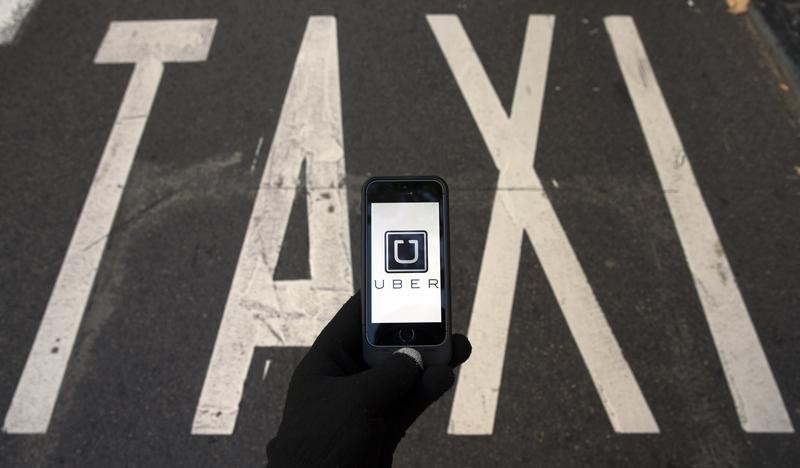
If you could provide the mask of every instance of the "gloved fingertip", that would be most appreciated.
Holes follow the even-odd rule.
[[[452,356],[450,364],[451,367],[457,367],[468,359],[472,352],[472,348],[471,344],[466,336],[459,334],[454,334],[452,337]]]
[[[421,354],[416,349],[408,347],[404,347],[397,350],[392,354],[399,354],[407,356],[414,360],[417,365],[418,365],[420,369],[424,369],[422,358]]]

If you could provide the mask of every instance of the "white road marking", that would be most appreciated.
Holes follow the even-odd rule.
[[[256,150],[255,148],[253,159],[250,167],[250,171],[251,173],[255,171],[256,166],[258,162],[258,158],[261,153],[262,145],[263,145],[264,137],[262,136],[258,139]]]
[[[265,380],[270,366],[271,362],[270,360],[266,360],[262,374],[262,380]]]
[[[47,430],[77,333],[106,243],[163,71],[163,62],[205,61],[215,30],[217,20],[195,20],[191,21],[162,21],[112,22],[95,59],[96,63],[135,63],[134,69],[80,216],[33,345],[4,422],[4,431],[11,433],[43,433]]]
[[[658,427],[599,305],[583,271],[533,167],[555,17],[548,15],[533,15],[529,17],[511,114],[507,115],[458,17],[453,15],[427,15],[428,20],[496,165],[500,172],[469,330],[475,353],[460,371],[448,431],[452,434],[491,434],[493,429],[522,242],[524,232],[528,234],[612,424],[617,433],[656,433]]]
[[[336,19],[328,16],[311,16],[309,20],[297,58],[253,210],[193,423],[192,434],[233,434],[245,381],[255,347],[310,346],[325,324],[353,292],[341,112]],[[275,281],[273,277],[284,238],[303,160],[306,164],[309,235],[309,258],[311,279]]]
[[[632,18],[628,16],[608,16],[604,21],[655,166],[687,260],[743,429],[748,432],[771,432],[792,433],[793,428],[778,388],[717,233],[675,126]]]
[[[13,41],[23,22],[38,0],[2,0],[0,3],[0,45],[4,45]]]

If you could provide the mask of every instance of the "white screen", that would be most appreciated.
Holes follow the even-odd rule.
[[[439,202],[413,202],[409,203],[371,203],[371,319],[373,323],[441,322],[441,303]]]

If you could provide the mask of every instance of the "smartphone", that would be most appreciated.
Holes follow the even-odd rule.
[[[412,177],[372,177],[362,187],[362,258],[363,274],[362,297],[363,353],[365,362],[372,367],[379,364],[396,350],[403,347],[413,347],[421,353],[424,365],[449,363],[451,356],[448,191],[445,180],[434,176],[416,176]]]

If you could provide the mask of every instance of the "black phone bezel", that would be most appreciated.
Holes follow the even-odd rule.
[[[448,194],[446,183],[440,178],[433,176],[418,177],[373,177],[364,184],[362,196],[363,203],[362,214],[363,270],[364,274],[362,291],[364,292],[364,332],[367,343],[374,347],[395,347],[402,346],[425,347],[436,347],[445,343],[449,332],[449,252]],[[425,322],[401,323],[373,323],[371,319],[371,285],[372,277],[370,257],[371,247],[371,203],[403,202],[439,202],[440,279],[441,311],[440,322],[436,323]],[[401,331],[412,328],[414,337],[412,341],[401,340]]]

